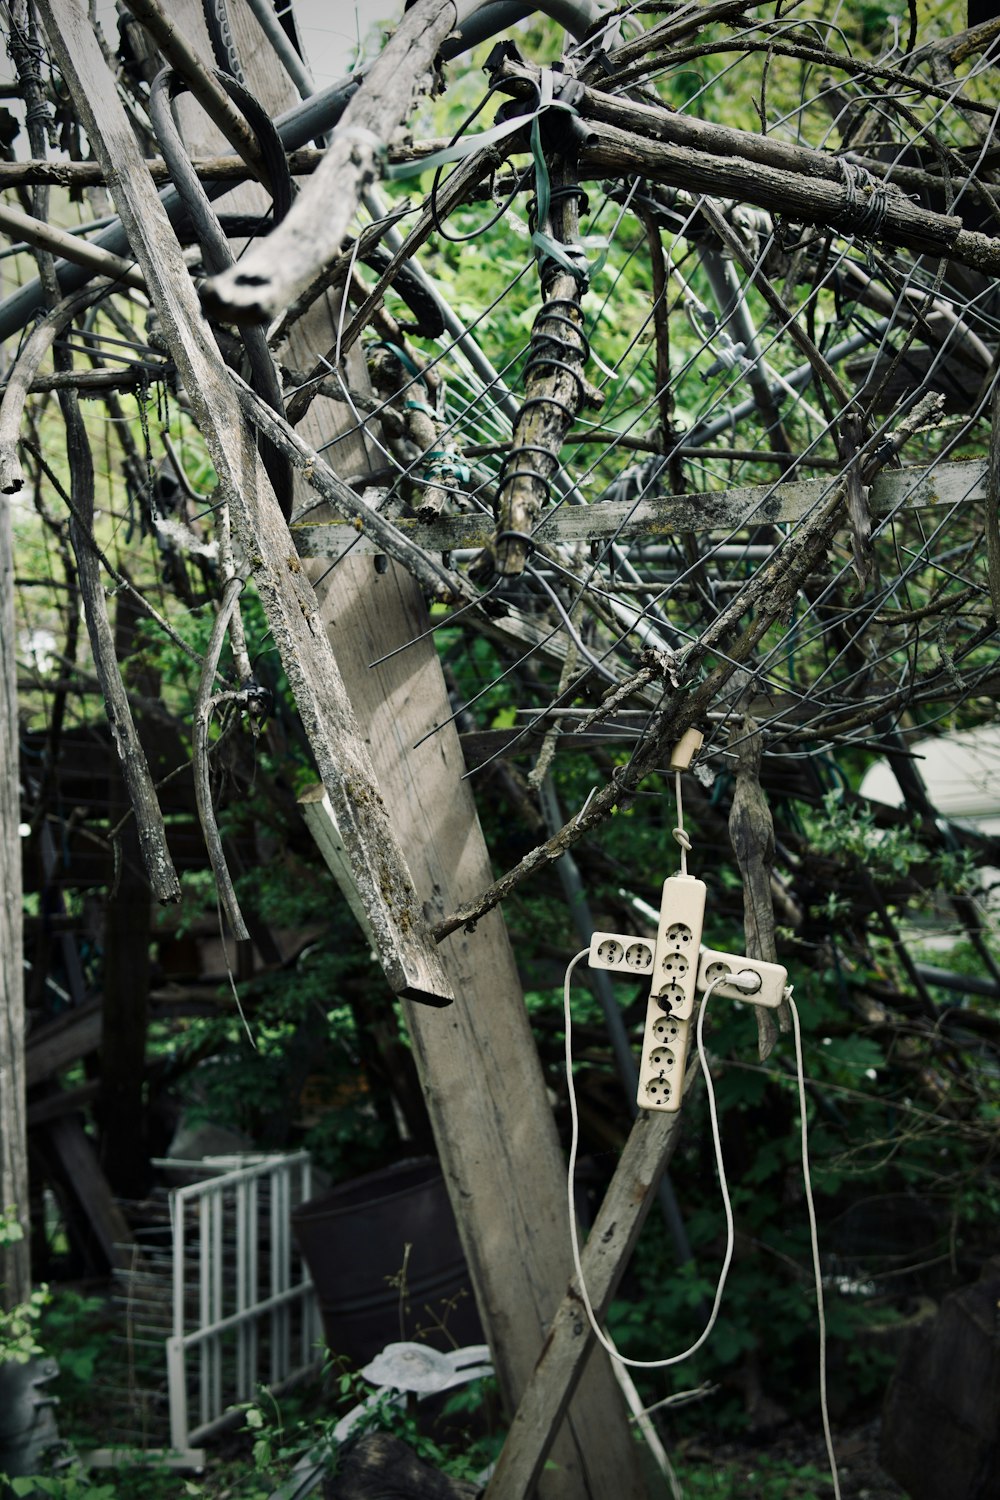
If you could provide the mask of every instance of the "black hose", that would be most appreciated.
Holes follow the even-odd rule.
[[[230,245],[203,185],[194,170],[172,115],[171,101],[189,86],[173,69],[166,68],[157,75],[151,87],[149,105],[151,119],[158,143],[180,198],[193,226],[207,268],[212,275],[228,268],[235,262]],[[239,331],[249,361],[251,385],[273,410],[285,415],[281,385],[263,328],[249,324]],[[292,507],[293,477],[290,460],[261,435],[258,440],[259,451],[285,519],[289,519]],[[287,165],[282,154],[282,165],[287,175]]]

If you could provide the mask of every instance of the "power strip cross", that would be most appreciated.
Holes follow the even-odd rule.
[[[597,931],[591,937],[589,965],[623,975],[650,976],[651,983],[639,1069],[637,1104],[643,1110],[677,1111],[681,1106],[683,1080],[696,994],[712,985],[714,993],[770,1007],[780,1004],[787,982],[787,971],[781,966],[700,947],[707,891],[703,880],[681,873],[664,880],[655,941],[621,934]]]

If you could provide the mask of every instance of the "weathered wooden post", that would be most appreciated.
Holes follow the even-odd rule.
[[[440,952],[456,996],[456,1005],[438,1013],[404,1001],[405,1015],[443,1167],[505,1399],[513,1410],[527,1384],[571,1273],[563,1162],[505,922],[495,911],[471,933],[458,933],[443,943]],[[382,791],[428,919],[436,920],[489,882],[490,865],[460,746],[421,590],[404,570],[392,564],[383,574],[364,556],[308,565],[348,694],[370,750]],[[543,1473],[538,1493],[555,1500],[644,1493],[623,1399],[604,1354],[583,1380],[550,1455],[554,1467]],[[253,65],[261,56],[250,10],[242,4],[229,12],[252,87],[273,114],[294,102],[279,73]],[[296,328],[289,364],[305,368],[335,340],[335,308],[325,301]],[[345,406],[321,398],[314,401],[299,430],[317,447],[345,428]],[[333,449],[357,471],[368,463],[358,437]],[[220,140],[203,116],[192,150],[217,150]],[[354,365],[350,379],[368,383],[364,365]],[[191,5],[191,36],[201,12]],[[443,727],[414,749],[436,724]]]
[[[563,1163],[506,928],[495,912],[472,934],[455,935],[437,950],[456,1004],[437,1012],[403,999],[442,1162],[506,1402],[513,1409],[530,1375],[569,1277],[570,1260]],[[333,671],[351,706],[351,730],[374,766],[387,823],[412,882],[418,911],[428,923],[470,897],[490,879],[489,862],[464,770],[442,672],[432,642],[420,641],[372,671],[368,663],[420,636],[429,624],[421,590],[403,570],[392,566],[382,575],[363,557],[314,574],[321,614],[336,660]],[[243,444],[233,443],[241,422],[190,298],[190,283],[165,239],[146,170],[129,155],[127,128],[97,46],[87,41],[85,12],[80,0],[42,0],[42,9],[65,77],[105,166],[159,314],[240,527],[263,527],[255,542],[262,596],[329,791],[348,815],[351,801],[336,761],[338,722],[322,720],[330,701],[316,675],[325,660],[310,612],[308,631],[295,618],[288,574],[295,560],[274,530],[274,499],[257,498],[260,480]],[[539,1490],[549,1500],[603,1500],[609,1494],[639,1500],[644,1490],[620,1392],[604,1358],[586,1377],[571,1405]],[[234,35],[242,49],[249,85],[272,114],[292,101],[248,5],[229,6]],[[190,0],[171,6],[170,21],[206,57],[210,57],[201,8]],[[320,351],[331,344],[331,307],[326,304],[296,336]],[[302,431],[314,443],[332,437],[334,404],[316,402]],[[192,150],[213,149],[219,140],[205,120],[186,107],[181,109]],[[437,724],[446,725],[415,752],[414,742]]]
[[[15,630],[14,575],[10,497],[0,494],[0,1215],[14,1207],[25,1238],[6,1246],[0,1241],[0,1304],[10,1306],[25,1301],[30,1290],[30,1263],[27,1230],[28,1182],[24,1055],[23,932]]]

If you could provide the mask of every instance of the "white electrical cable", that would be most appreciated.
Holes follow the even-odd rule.
[[[817,1317],[819,1336],[819,1368],[820,1402],[825,1442],[834,1490],[835,1500],[841,1500],[838,1469],[833,1444],[828,1408],[826,1362],[826,1323],[817,1224],[812,1188],[808,1148],[807,1119],[804,1067],[800,1023],[797,1009],[789,987],[785,994],[792,1016],[801,1125],[801,1143],[803,1178],[807,1204],[817,1305]]]
[[[705,1344],[716,1323],[734,1249],[734,1221],[725,1172],[715,1096],[703,1042],[703,1022],[708,1001],[717,984],[732,981],[733,975],[723,975],[709,984],[699,1007],[696,1031],[699,1060],[706,1083],[714,1148],[727,1226],[726,1251],[710,1317],[700,1337],[684,1352],[659,1360],[633,1360],[622,1355],[597,1323],[583,1274],[575,1212],[574,1178],[579,1139],[579,1122],[572,1068],[572,1020],[570,998],[572,976],[579,962],[590,955],[588,948],[581,950],[569,963],[564,978],[565,1062],[571,1121],[571,1135],[567,1179],[567,1192],[571,1245],[577,1282],[592,1331],[611,1358],[624,1367],[657,1370],[684,1362]],[[800,1110],[802,1170],[808,1213],[819,1332],[819,1380],[821,1416],[835,1500],[842,1499],[829,1415],[826,1364],[826,1322],[817,1223],[810,1171],[804,1065],[799,1015],[789,986],[785,993],[792,1017],[796,1062],[796,1075]],[[678,820],[683,830],[678,784]],[[682,842],[682,871],[685,846]]]
[[[691,840],[684,827],[681,775],[679,769],[675,774],[675,794],[678,826],[672,830],[673,836],[680,847],[680,874],[687,876],[687,854],[692,848]]]
[[[707,1089],[716,1160],[727,1225],[727,1247],[711,1314],[703,1332],[691,1346],[680,1354],[657,1360],[634,1360],[621,1355],[611,1340],[598,1325],[584,1280],[576,1223],[574,1192],[574,1177],[579,1138],[579,1123],[572,1069],[572,1059],[570,990],[572,975],[578,963],[589,955],[589,948],[580,951],[568,965],[564,982],[565,1046],[567,1083],[571,1118],[571,1136],[567,1183],[570,1235],[576,1278],[590,1325],[597,1340],[612,1358],[628,1368],[658,1369],[682,1363],[704,1345],[716,1322],[734,1250],[734,1221],[725,1173],[714,1090],[703,1046],[703,1025],[705,1010],[713,989],[728,976],[722,976],[710,984],[700,1004],[697,1023],[697,1041],[699,1057]]]

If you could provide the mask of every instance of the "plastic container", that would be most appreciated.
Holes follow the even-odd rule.
[[[414,1339],[445,1351],[484,1340],[452,1209],[438,1164],[431,1158],[418,1158],[364,1175],[307,1202],[292,1212],[293,1231],[316,1287],[327,1344],[333,1353],[363,1366],[390,1342]]]

